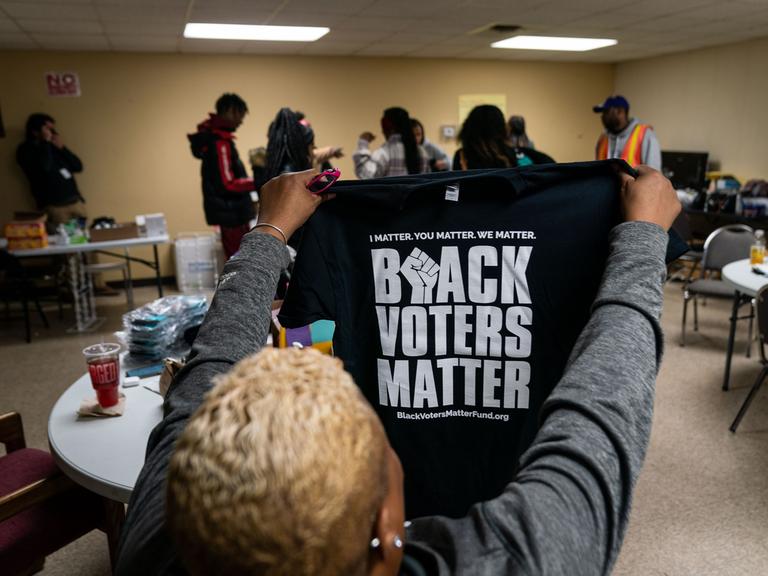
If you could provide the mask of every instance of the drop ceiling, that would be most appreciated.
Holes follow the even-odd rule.
[[[0,0],[0,50],[58,50],[305,55],[377,56],[481,59],[616,62],[731,43],[768,35],[768,0],[358,0]],[[308,43],[201,40],[182,38],[185,22],[210,22],[256,24],[326,26],[332,31],[317,42]],[[508,36],[479,31],[493,24],[518,25],[523,34],[616,38],[619,45],[583,53],[566,53],[492,49],[490,43]]]

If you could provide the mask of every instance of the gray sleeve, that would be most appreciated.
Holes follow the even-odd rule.
[[[438,146],[429,140],[425,140],[422,146],[425,150],[430,161],[444,161],[450,169],[451,159],[446,152],[445,152]]]
[[[522,456],[518,475],[497,498],[474,506],[466,517],[456,520],[439,517],[415,519],[407,537],[432,549],[447,574],[553,574],[586,575],[611,573],[626,531],[634,486],[644,459],[651,427],[655,379],[662,347],[661,333],[658,323],[663,298],[664,260],[667,235],[655,224],[635,222],[618,225],[611,233],[611,249],[606,270],[590,317],[573,350],[562,378],[542,408],[542,426],[529,450]]]
[[[353,162],[355,166],[355,173],[358,179],[368,179],[377,178],[385,175],[387,165],[389,161],[388,156],[384,147],[382,147],[373,152],[370,151],[370,143],[366,140],[362,138],[358,142],[358,146],[353,155]]]
[[[118,556],[117,575],[144,575],[174,573],[178,562],[164,524],[165,480],[168,465],[177,438],[212,386],[212,380],[216,375],[227,372],[232,365],[264,346],[268,332],[271,305],[281,270],[289,264],[289,256],[286,247],[274,237],[256,231],[243,236],[239,252],[226,263],[210,308],[195,341],[189,361],[174,381],[164,405],[164,418],[153,431],[148,442],[146,460],[129,503],[126,521],[122,533]]]
[[[643,163],[657,170],[661,171],[662,167],[660,145],[653,129],[648,128],[644,137],[642,145],[642,159]]]

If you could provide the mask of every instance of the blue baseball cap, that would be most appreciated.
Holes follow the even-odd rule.
[[[597,113],[601,113],[605,110],[609,108],[622,108],[629,111],[629,103],[626,98],[620,95],[615,95],[607,98],[602,105],[597,105],[593,107],[593,112]]]

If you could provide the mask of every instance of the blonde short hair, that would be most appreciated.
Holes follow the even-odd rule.
[[[219,574],[318,575],[365,573],[373,521],[386,492],[386,439],[381,423],[339,360],[311,350],[267,349],[240,362],[218,380],[181,435],[169,465],[167,497],[168,525],[186,568],[193,574]]]

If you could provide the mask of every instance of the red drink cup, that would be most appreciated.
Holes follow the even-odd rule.
[[[92,384],[95,390],[99,404],[104,408],[116,405],[120,399],[118,390],[120,378],[119,357],[120,345],[113,343],[103,343],[87,347],[83,351],[87,363]]]

